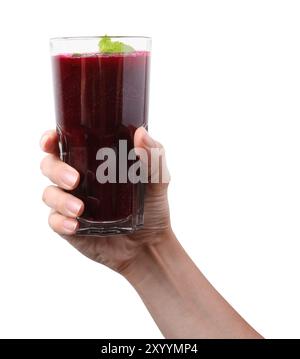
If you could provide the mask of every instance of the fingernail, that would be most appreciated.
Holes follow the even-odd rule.
[[[49,136],[47,135],[43,135],[40,141],[40,146],[43,150],[45,147],[46,143],[48,140]]]
[[[64,220],[63,225],[64,229],[68,232],[72,232],[71,233],[75,232],[76,228],[77,228],[78,222],[74,220]]]
[[[144,133],[143,140],[144,144],[148,147],[155,147],[156,145],[155,141],[151,138],[147,131],[144,128]]]
[[[77,216],[79,213],[82,206],[82,204],[81,203],[76,201],[70,200],[71,201],[67,201],[65,205],[67,210],[71,213],[70,214]]]
[[[61,175],[61,179],[63,182],[65,186],[72,188],[75,184],[76,183],[78,178],[78,174],[76,172],[70,171],[64,171]]]

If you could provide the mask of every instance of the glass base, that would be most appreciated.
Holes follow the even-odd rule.
[[[141,214],[135,217],[131,215],[124,219],[115,221],[106,221],[98,222],[86,220],[82,218],[77,218],[79,223],[79,227],[77,231],[76,230],[76,235],[87,236],[107,236],[125,234],[130,234],[141,228],[143,225],[143,215]]]

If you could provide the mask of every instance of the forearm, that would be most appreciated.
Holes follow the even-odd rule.
[[[142,253],[127,271],[125,276],[134,287],[140,296],[163,334],[167,338],[262,338],[259,334],[244,321],[239,315],[212,286],[194,264],[175,237],[172,232],[157,244],[146,246]]]

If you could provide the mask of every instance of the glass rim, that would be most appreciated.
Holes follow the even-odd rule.
[[[59,37],[55,37],[48,39],[51,41],[56,41],[75,40],[87,40],[103,38],[106,36],[113,39],[119,38],[128,39],[140,39],[151,40],[152,38],[148,36],[134,36],[118,35],[120,36],[115,35],[111,36],[107,35],[101,35],[97,36],[73,36]]]

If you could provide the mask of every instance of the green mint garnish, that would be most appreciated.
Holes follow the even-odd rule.
[[[106,35],[105,36],[101,38],[98,44],[100,52],[109,54],[114,53],[130,53],[135,51],[135,49],[129,45],[122,43],[124,42],[116,41],[112,41],[111,38]]]
[[[72,57],[79,57],[83,54],[79,53],[74,53],[73,52]]]

